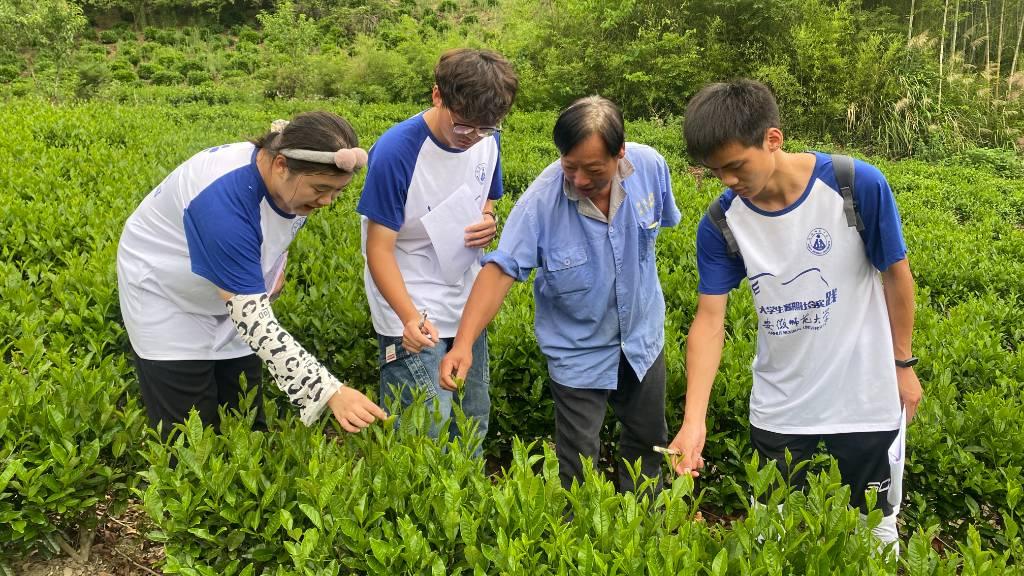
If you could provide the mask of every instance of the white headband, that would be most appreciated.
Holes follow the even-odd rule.
[[[363,148],[343,148],[334,152],[299,149],[283,149],[278,152],[287,158],[316,163],[333,164],[345,172],[351,172],[366,166],[368,159],[368,154]]]
[[[346,172],[352,172],[367,166],[368,154],[364,149],[357,147],[353,148],[343,148],[333,152],[289,148],[280,150],[279,153],[287,158],[315,163],[332,164]],[[271,132],[280,133],[290,122],[286,120],[279,119],[271,122]]]

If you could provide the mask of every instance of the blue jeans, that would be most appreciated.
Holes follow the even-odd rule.
[[[447,426],[450,439],[460,435],[453,414],[453,403],[458,403],[458,394],[441,388],[439,376],[440,361],[453,344],[453,338],[443,338],[432,348],[424,348],[418,353],[410,353],[402,347],[402,337],[378,336],[379,354],[379,363],[381,367],[380,392],[379,396],[381,405],[385,408],[398,397],[404,409],[412,403],[414,391],[422,391],[428,404],[436,407],[439,418],[431,428],[430,433],[435,438],[439,436],[442,425]],[[487,336],[485,330],[472,346],[473,363],[464,383],[461,407],[466,417],[475,420],[477,424],[477,433],[482,441],[488,430],[490,405],[489,388],[489,370]],[[387,362],[390,351],[395,357]]]

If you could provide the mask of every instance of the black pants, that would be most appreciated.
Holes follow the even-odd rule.
[[[663,446],[667,441],[667,426],[665,418],[665,389],[666,371],[663,351],[640,382],[624,355],[620,355],[617,390],[576,389],[550,381],[555,410],[555,438],[560,480],[564,488],[569,488],[574,480],[583,481],[582,457],[588,457],[596,464],[600,454],[600,431],[609,404],[621,426],[619,441],[620,457],[633,464],[639,457],[643,475],[659,479],[654,491],[660,490],[662,457],[651,449],[655,445]],[[619,465],[619,491],[633,491],[635,487],[624,465]]]
[[[864,514],[868,512],[864,494],[869,488],[877,488],[876,508],[882,510],[885,517],[893,514],[893,508],[887,498],[891,480],[891,470],[887,454],[899,430],[817,435],[798,435],[774,433],[751,426],[750,434],[752,445],[763,459],[776,461],[776,465],[785,478],[790,475],[785,462],[785,449],[791,452],[793,466],[812,457],[821,441],[825,444],[827,452],[836,458],[843,482],[851,487],[851,506],[859,507]],[[792,487],[806,488],[806,466],[793,474]]]
[[[175,423],[185,422],[192,407],[196,409],[204,423],[219,427],[218,406],[238,409],[241,390],[240,375],[245,375],[249,389],[256,387],[257,416],[254,428],[266,430],[266,423],[262,399],[262,364],[256,354],[243,357],[223,360],[148,360],[135,356],[135,366],[145,407],[150,424],[154,428],[161,426],[162,437],[166,439]]]

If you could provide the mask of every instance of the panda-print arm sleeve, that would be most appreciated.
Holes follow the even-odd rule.
[[[295,340],[277,321],[271,308],[268,294],[234,295],[226,303],[230,317],[241,337],[267,366],[278,387],[287,394],[292,404],[299,408],[301,421],[307,426],[312,425],[324,411],[328,401],[343,384],[335,377],[313,356],[298,344]]]

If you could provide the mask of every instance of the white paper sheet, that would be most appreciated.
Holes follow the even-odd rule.
[[[481,258],[482,248],[466,248],[465,243],[465,228],[471,224],[479,222],[481,218],[482,200],[474,195],[466,185],[462,185],[444,201],[420,219],[438,256],[443,280],[449,284],[454,284],[462,279],[467,269]]]
[[[897,436],[888,450],[888,458],[890,465],[890,486],[887,495],[888,501],[893,507],[894,513],[898,514],[900,510],[902,499],[902,482],[904,474],[905,460],[906,429],[907,425],[906,416],[907,416],[905,406],[901,412],[900,421],[900,425]]]
[[[229,317],[225,317],[217,327],[213,350],[218,351],[222,349],[230,343],[238,335],[234,323]],[[284,251],[278,258],[273,265],[264,276],[264,281],[268,295],[271,294],[284,273],[287,260],[288,251]]]

